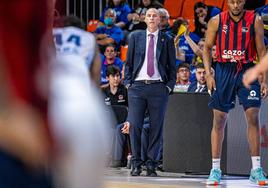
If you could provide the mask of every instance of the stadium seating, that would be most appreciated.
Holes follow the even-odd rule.
[[[120,46],[120,58],[124,63],[126,60],[128,48],[128,45],[124,45],[126,46]]]
[[[167,9],[170,15],[171,20],[172,19],[175,19],[179,17],[180,17],[183,3],[186,0],[165,0],[164,4],[164,8]]]
[[[99,20],[98,20],[93,19],[89,21],[87,27],[87,31],[90,32],[95,32],[96,29],[98,25]]]
[[[200,1],[203,2],[203,0],[185,0],[182,7],[182,11],[181,16],[186,19],[194,19],[194,7],[195,3],[200,2]]]
[[[224,0],[204,0],[204,2],[206,5],[215,6],[219,8],[220,9],[222,9],[223,8]]]

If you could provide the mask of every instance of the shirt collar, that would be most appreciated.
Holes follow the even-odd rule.
[[[197,88],[199,88],[201,86],[203,89],[205,87],[205,83],[204,85],[201,85],[198,81],[197,83]]]
[[[158,29],[154,32],[152,33],[147,30],[149,29],[146,29],[146,36],[150,35],[148,34],[153,34],[155,38],[157,35],[158,37],[159,31],[159,29]]]

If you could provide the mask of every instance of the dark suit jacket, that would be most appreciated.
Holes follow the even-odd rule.
[[[187,92],[190,92],[195,93],[195,91],[197,88],[197,81],[193,81],[195,82],[192,82],[188,88]],[[201,93],[203,93],[208,92],[207,87],[208,86],[205,86],[202,91]]]
[[[158,69],[161,77],[164,83],[171,89],[173,89],[176,81],[176,75],[175,60],[176,62],[174,42],[172,38],[164,33],[159,31],[157,44],[156,57],[158,65]],[[133,83],[143,64],[145,56],[146,46],[146,39],[147,41],[146,33],[146,29],[145,31],[141,31],[133,33],[129,41],[127,57],[125,69],[125,82],[124,80],[125,85]]]

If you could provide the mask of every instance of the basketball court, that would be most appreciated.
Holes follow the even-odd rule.
[[[105,175],[105,188],[185,188],[206,187],[229,188],[239,188],[268,187],[268,186],[258,186],[250,183],[247,176],[223,176],[222,183],[218,186],[210,186],[205,184],[206,179],[208,175],[188,175],[184,174],[174,173],[161,172],[157,171],[159,177],[146,177],[144,170],[140,177],[134,177],[130,176],[130,170],[125,168],[119,169],[107,169]]]

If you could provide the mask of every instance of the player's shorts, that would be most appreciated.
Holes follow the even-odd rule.
[[[261,103],[261,98],[260,85],[258,81],[253,82],[250,89],[245,88],[242,82],[243,76],[246,70],[255,65],[252,63],[240,65],[242,66],[241,70],[237,70],[239,66],[235,63],[227,62],[229,63],[216,63],[215,70],[215,74],[216,90],[213,91],[211,98],[209,102],[209,107],[228,113],[230,109],[234,108],[235,104],[236,96],[237,95],[239,99],[239,103],[243,105],[244,110],[245,110],[251,107],[260,107]]]

